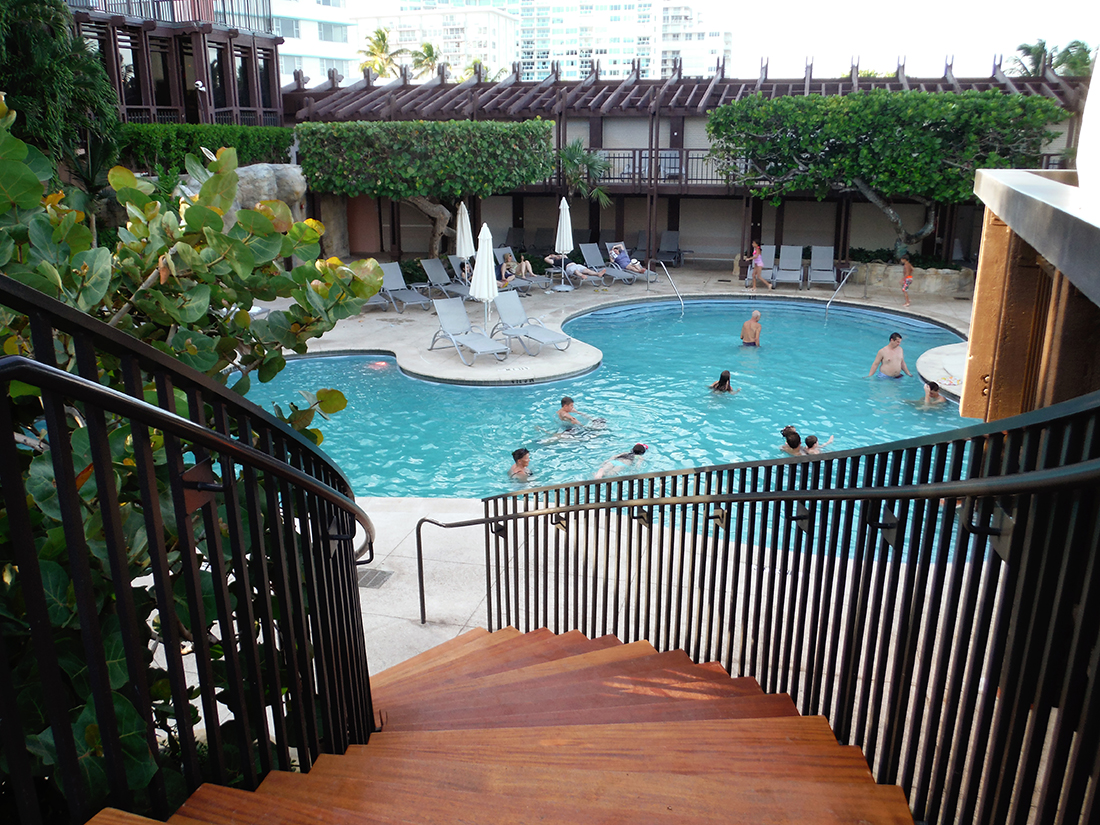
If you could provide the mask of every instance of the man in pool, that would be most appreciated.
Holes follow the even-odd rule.
[[[521,481],[527,481],[531,476],[531,472],[529,468],[530,458],[530,452],[525,448],[520,447],[512,452],[514,463],[509,472],[509,477]]]
[[[890,336],[888,344],[879,350],[868,374],[868,378],[877,372],[878,377],[896,379],[901,377],[902,372],[911,377],[912,376],[904,360],[903,350],[901,346],[902,337],[900,333],[894,331]]]
[[[743,323],[741,334],[741,339],[744,346],[760,347],[760,343],[761,325],[760,320],[761,314],[759,310],[754,310],[749,320]]]

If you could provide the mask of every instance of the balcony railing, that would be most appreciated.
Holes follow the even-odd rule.
[[[208,22],[255,32],[274,33],[270,0],[65,0],[73,10],[94,11],[168,23]]]
[[[369,528],[346,479],[314,445],[251,403],[178,361],[6,277],[0,277],[0,302],[13,325],[27,318],[32,352],[0,357],[0,378],[7,391],[0,409],[0,484],[3,494],[0,539],[0,810],[15,810],[22,825],[59,821],[82,822],[106,804],[163,818],[203,781],[253,788],[272,768],[308,770],[319,754],[367,741],[373,725],[353,544],[356,521]],[[116,387],[102,383],[106,374],[121,376]]]
[[[864,450],[540,489],[485,499],[488,625],[616,635],[625,642],[646,639],[660,650],[683,648],[698,662],[719,660],[733,676],[754,676],[766,691],[789,692],[801,713],[826,715],[841,742],[861,746],[878,781],[903,786],[916,819],[934,823],[1092,822],[1100,753],[1100,393],[1014,419]]]
[[[645,189],[651,180],[659,187],[696,185],[731,186],[729,176],[721,171],[707,149],[659,149],[653,157],[649,149],[602,149],[597,151],[610,165],[609,171],[599,180],[600,185],[617,186],[628,186],[635,189]]]

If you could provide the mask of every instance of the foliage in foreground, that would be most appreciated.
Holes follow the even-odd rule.
[[[785,195],[807,191],[822,199],[830,192],[857,191],[884,212],[897,232],[897,255],[933,232],[932,205],[936,202],[960,203],[972,198],[975,169],[1035,166],[1043,146],[1054,136],[1047,127],[1064,119],[1067,113],[1047,98],[1003,94],[998,91],[954,93],[872,91],[845,96],[787,96],[769,99],[759,93],[712,111],[707,128],[712,144],[712,153],[724,170],[758,196],[777,202]],[[888,200],[903,197],[926,204],[926,222],[919,230],[909,232]]]
[[[377,289],[381,275],[374,261],[316,261],[323,227],[315,221],[294,222],[286,203],[269,201],[238,211],[235,225],[225,231],[223,215],[233,203],[237,186],[235,150],[222,148],[205,168],[193,155],[187,158],[187,169],[202,185],[198,197],[178,204],[154,197],[153,187],[119,166],[110,171],[110,182],[129,217],[117,249],[95,248],[81,212],[68,207],[62,193],[46,194],[45,186],[55,171],[44,155],[10,134],[15,117],[0,99],[0,272],[131,334],[221,382],[234,375],[234,389],[244,392],[252,374],[269,381],[284,365],[283,350],[304,351],[306,343],[358,309]],[[89,550],[90,580],[129,784],[141,807],[147,787],[157,772],[171,794],[182,789],[177,718],[165,668],[153,659],[160,613],[150,574],[150,547],[162,544],[183,639],[215,635],[216,609],[206,604],[207,627],[192,627],[183,582],[185,530],[169,507],[159,508],[163,536],[151,535],[140,488],[131,422],[111,415],[106,422],[132,601],[146,653],[137,672],[150,693],[151,719],[138,712],[135,664],[125,661],[118,610],[119,584],[110,577],[102,496],[93,473],[87,426],[73,427],[70,436],[82,523],[63,522],[39,389],[12,381],[6,401],[20,448],[17,459],[29,499],[30,531],[49,608],[49,632],[58,657],[79,765],[93,807],[107,791],[99,729],[72,582],[70,532],[75,528]],[[16,694],[16,708],[4,708],[5,718],[19,721],[46,821],[67,820],[65,794],[57,778],[58,747],[43,704],[44,689],[31,637],[21,568],[15,561],[10,513],[0,509],[0,626]],[[290,414],[291,423],[319,442],[319,432],[308,430],[312,417],[341,409],[345,401],[337,390],[321,390]],[[0,308],[0,341],[7,356],[32,351],[29,318]],[[155,480],[161,501],[168,501],[170,463],[163,434],[151,437]],[[123,391],[123,369],[116,357],[100,355],[100,383]],[[294,304],[261,320],[248,313],[255,300],[292,297]],[[61,369],[76,371],[73,341],[59,332],[54,349]],[[214,587],[211,560],[200,552],[196,562],[204,603]],[[215,685],[223,691],[228,679],[221,643],[212,644]],[[0,820],[12,779],[0,762]],[[195,528],[198,546],[222,546],[199,525]],[[278,262],[292,255],[303,263],[286,273]],[[156,731],[160,765],[146,734],[150,723]],[[187,398],[177,392],[177,410],[186,416]],[[248,707],[254,719],[267,712],[264,707]],[[155,398],[156,387],[150,382],[143,389]],[[186,707],[197,723],[200,709]],[[277,521],[264,519],[265,531]]]

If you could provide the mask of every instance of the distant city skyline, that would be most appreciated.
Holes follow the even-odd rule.
[[[734,32],[733,55],[725,70],[728,77],[754,77],[759,74],[761,58],[768,60],[770,78],[802,77],[808,58],[812,58],[815,77],[836,77],[848,74],[854,58],[858,58],[860,68],[892,74],[902,56],[909,76],[942,77],[946,57],[954,56],[954,74],[959,77],[990,76],[995,55],[1002,55],[1007,70],[1019,44],[1045,40],[1048,45],[1063,46],[1074,40],[1083,40],[1093,49],[1100,45],[1100,4],[1089,2],[1060,6],[1043,16],[1032,2],[1009,0],[993,5],[972,0],[927,0],[911,5],[890,4],[848,7],[808,0],[788,0],[781,5],[762,3],[734,7],[726,0],[698,0],[693,5],[706,12],[709,25]]]

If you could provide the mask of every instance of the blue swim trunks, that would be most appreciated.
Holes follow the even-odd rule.
[[[890,380],[899,379],[904,376],[900,373],[895,376],[890,376],[885,374],[880,370],[875,372],[875,377],[879,379],[888,379]]]

